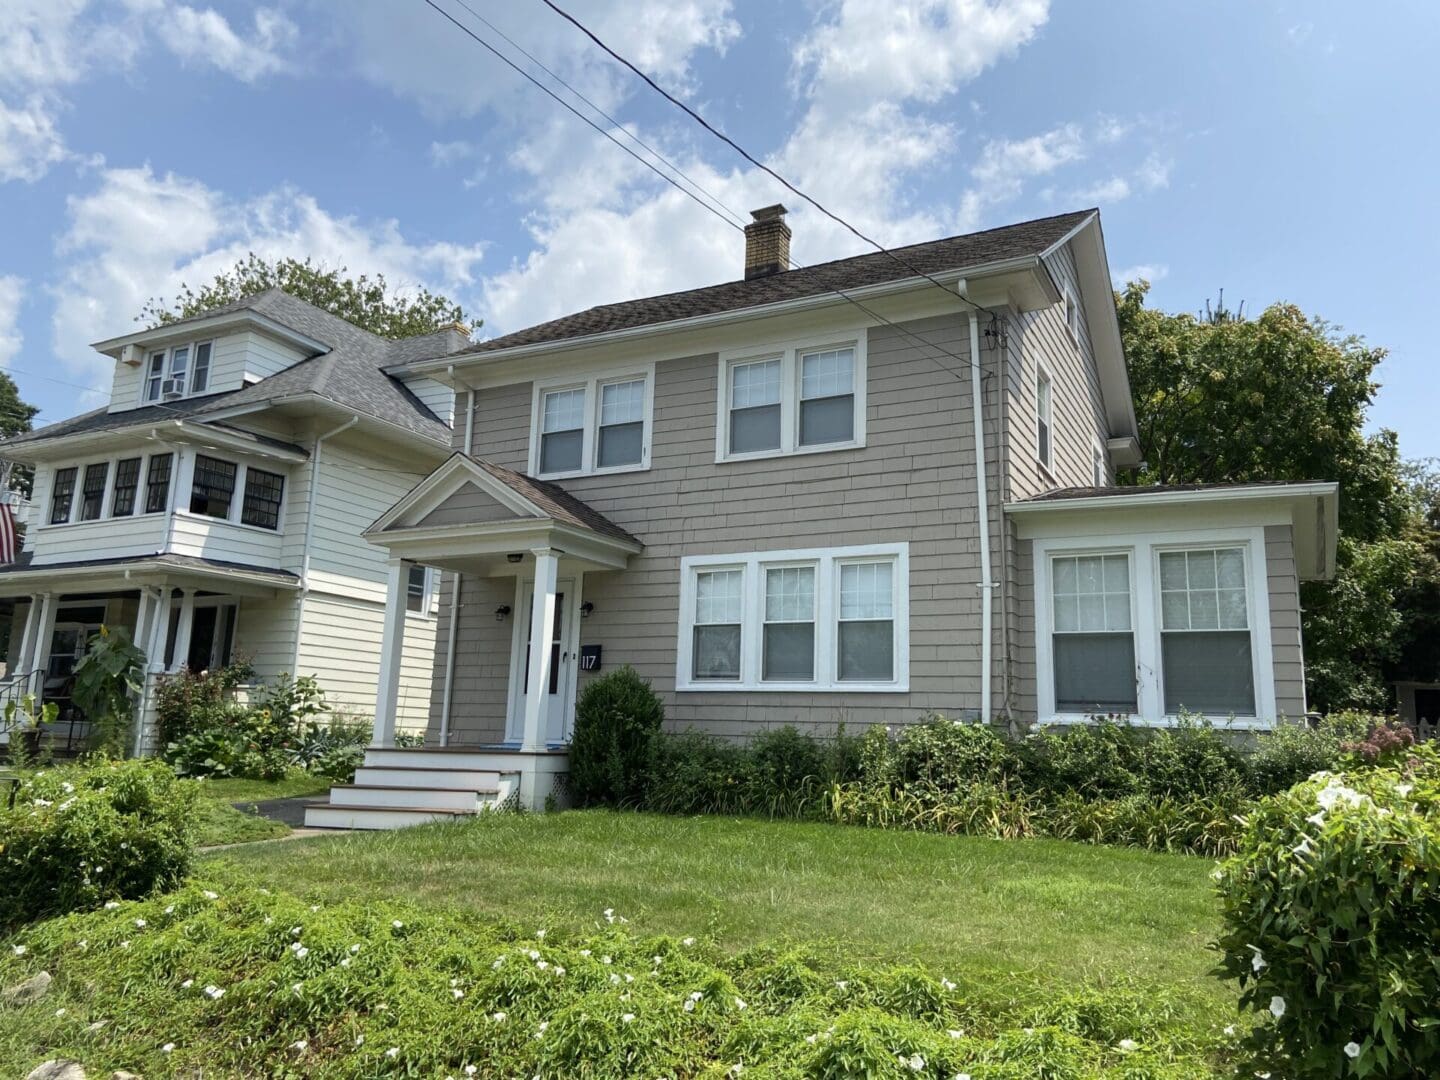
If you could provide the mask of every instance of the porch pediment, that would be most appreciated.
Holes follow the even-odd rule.
[[[487,461],[455,453],[371,526],[364,535],[369,542],[390,549],[392,556],[436,566],[475,571],[494,558],[547,546],[598,566],[621,568],[642,546],[636,538],[564,489]]]

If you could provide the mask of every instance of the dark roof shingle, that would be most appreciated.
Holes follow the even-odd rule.
[[[993,229],[840,260],[748,280],[739,280],[690,290],[595,307],[469,346],[464,353],[478,353],[582,337],[760,306],[916,277],[916,270],[928,275],[1043,253],[1096,211],[1084,210]]]
[[[471,461],[487,473],[539,507],[551,518],[617,539],[636,544],[640,543],[636,538],[582,501],[555,484],[533,478],[519,472],[483,459],[470,457]]]

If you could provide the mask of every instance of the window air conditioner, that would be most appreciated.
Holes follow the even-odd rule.
[[[161,386],[161,395],[166,400],[182,398],[185,392],[185,381],[183,377],[171,377],[163,380]]]

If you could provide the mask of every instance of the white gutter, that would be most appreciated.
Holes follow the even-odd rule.
[[[976,476],[977,518],[979,525],[980,563],[980,580],[976,585],[981,591],[981,695],[980,718],[982,723],[990,724],[992,711],[993,593],[996,586],[991,566],[990,527],[988,516],[988,489],[980,356],[980,332],[977,312],[970,312],[968,317],[972,403],[972,422],[974,430]],[[961,295],[966,296],[966,283],[962,281],[958,287]]]
[[[347,422],[317,437],[314,442],[311,454],[310,488],[307,497],[307,513],[297,609],[297,617],[291,674],[298,674],[304,614],[309,591],[309,575],[316,502],[319,485],[322,445],[327,440],[342,433],[358,423],[361,417],[357,414],[352,416]]]
[[[1009,503],[1003,508],[1009,514],[1034,514],[1127,507],[1220,502],[1289,500],[1299,497],[1323,497],[1338,493],[1338,483],[1330,481],[1201,488],[1196,490],[1148,491],[1144,486],[1138,486],[1117,494],[1068,498],[1038,498]]]
[[[452,707],[452,695],[458,634],[458,619],[460,610],[461,576],[458,572],[453,572],[453,580],[449,617],[445,670],[439,737],[441,747],[448,746],[449,732]],[[467,391],[464,450],[468,457],[473,453],[474,389]],[[449,372],[453,381],[453,365]]]

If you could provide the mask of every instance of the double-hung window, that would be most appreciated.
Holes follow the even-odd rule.
[[[1182,709],[1210,714],[1254,715],[1255,707],[1251,638],[1248,621],[1245,552],[1240,547],[1160,552],[1159,558],[1162,658],[1165,711],[1174,715]]]
[[[562,477],[648,468],[652,401],[653,366],[643,372],[595,375],[559,383],[537,385],[534,409],[534,429],[530,458],[530,474],[543,477]]]
[[[55,472],[52,484],[50,524],[64,524],[70,520],[71,511],[78,469],[74,466],[59,469]]]
[[[406,598],[406,610],[411,613],[428,613],[431,609],[432,585],[432,573],[428,567],[418,564],[411,564],[408,570]]]
[[[866,547],[767,552],[739,555],[689,556],[682,559],[678,690],[743,689],[759,691],[901,691],[908,688],[908,545],[897,544]]]
[[[1037,685],[1041,720],[1120,713],[1146,723],[1170,723],[1184,712],[1263,725],[1276,717],[1274,674],[1268,663],[1269,601],[1265,582],[1266,548],[1263,528],[1188,530],[1181,538],[1170,532],[1111,534],[1103,551],[1081,549],[1062,538],[1036,540]]]
[[[866,342],[863,330],[852,340],[828,344],[816,342],[784,343],[721,357],[718,381],[717,460],[722,461],[858,447],[864,445]]]
[[[1053,398],[1052,381],[1048,373],[1042,369],[1037,372],[1036,387],[1036,456],[1040,464],[1048,470],[1053,467]]]
[[[173,468],[174,454],[167,453],[153,456],[149,458],[146,480],[146,490],[145,513],[163,512],[168,508],[171,477]]]
[[[111,509],[111,516],[116,518],[134,515],[142,459],[137,457],[117,461]]]
[[[109,473],[109,461],[86,465],[84,474],[81,494],[79,520],[83,522],[97,520],[102,516]]]
[[[192,513],[215,518],[228,519],[235,490],[237,467],[235,463],[203,455],[197,455],[195,459],[189,508]]]
[[[250,466],[246,468],[244,494],[240,521],[244,524],[272,530],[278,530],[285,480],[283,475]]]
[[[1051,562],[1054,686],[1057,711],[1065,713],[1136,713],[1138,705],[1129,557],[1128,553],[1060,556]]]
[[[146,363],[146,372],[143,387],[144,402],[158,402],[167,397],[202,393],[208,389],[213,347],[213,342],[188,343],[150,353]]]

